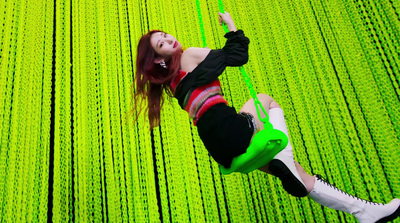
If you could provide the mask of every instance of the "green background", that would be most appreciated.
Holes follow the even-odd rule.
[[[0,3],[0,222],[17,222],[45,221],[64,222],[318,222],[357,222],[351,215],[324,208],[307,198],[293,198],[284,191],[279,180],[258,171],[245,175],[239,174],[221,176],[217,165],[208,155],[186,113],[180,108],[175,99],[166,99],[162,112],[162,125],[150,132],[148,121],[142,113],[136,125],[126,114],[131,108],[131,89],[135,68],[136,46],[141,35],[152,29],[160,29],[173,35],[186,47],[203,46],[195,0],[55,0],[5,0]],[[250,59],[245,67],[257,92],[271,95],[284,109],[296,158],[310,174],[320,174],[348,193],[376,202],[388,202],[394,197],[400,197],[400,141],[400,87],[400,4],[399,0],[293,0],[245,1],[223,0],[226,11],[230,12],[238,28],[243,30],[251,42],[249,47]],[[224,94],[230,105],[238,110],[251,97],[237,68],[228,68],[220,78]],[[218,24],[218,1],[202,0],[200,4],[208,48],[221,48],[224,44],[224,31]]]

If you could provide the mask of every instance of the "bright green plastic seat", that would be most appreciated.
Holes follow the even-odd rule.
[[[288,139],[285,133],[279,130],[273,129],[271,124],[270,128],[263,129],[254,136],[252,141],[250,145],[247,149],[246,153],[240,155],[234,158],[230,167],[231,168],[226,168],[220,164],[220,170],[222,174],[229,174],[233,172],[238,172],[246,174],[264,166],[272,160],[275,156],[277,154],[285,148],[288,143]]]

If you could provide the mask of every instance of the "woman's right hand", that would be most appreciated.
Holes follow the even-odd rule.
[[[236,28],[233,20],[231,16],[228,12],[225,11],[225,13],[218,12],[219,16],[219,24],[222,25],[223,25],[223,21],[228,27],[229,31],[236,31]]]

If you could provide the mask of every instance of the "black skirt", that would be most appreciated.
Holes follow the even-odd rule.
[[[197,122],[198,133],[206,148],[215,161],[227,168],[230,167],[233,158],[246,152],[256,128],[254,120],[251,115],[243,113],[238,114],[235,109],[226,105],[221,103],[213,106],[204,113]]]

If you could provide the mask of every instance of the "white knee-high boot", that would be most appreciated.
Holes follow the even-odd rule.
[[[376,203],[367,201],[353,196],[346,193],[342,191],[325,181],[319,176],[316,176],[315,184],[313,189],[308,196],[315,201],[320,204],[327,207],[337,210],[343,211],[349,213],[353,215],[357,218],[360,223],[372,223],[377,222],[381,223],[393,220],[400,215],[400,199],[393,199],[390,203],[386,204]]]
[[[293,154],[293,150],[289,139],[287,147],[275,156],[273,160],[269,164],[269,169],[272,174],[276,176],[280,179],[285,190],[290,194],[297,197],[303,197],[308,194],[305,186],[301,179],[297,170],[295,166]],[[283,111],[281,108],[271,108],[269,111],[269,120],[272,125],[274,129],[277,129],[283,132],[289,137],[288,131]]]

